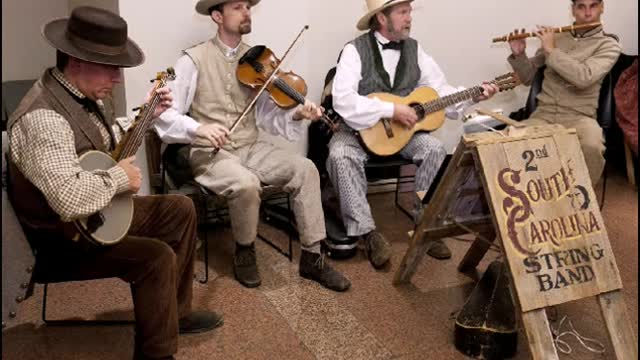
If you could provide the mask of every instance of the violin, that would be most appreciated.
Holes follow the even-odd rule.
[[[291,108],[298,104],[305,104],[307,87],[303,79],[291,72],[285,73],[279,70],[282,62],[266,46],[255,46],[248,50],[241,58],[236,73],[237,77],[240,82],[257,90],[255,95],[229,129],[229,134],[232,134],[246,117],[264,91],[268,91],[276,104],[286,109]],[[337,128],[336,122],[323,113],[321,120],[328,125],[329,131],[333,131]],[[306,24],[283,55],[282,60],[286,57],[303,32],[309,28]],[[209,155],[214,156],[219,152],[220,148],[215,148]]]
[[[236,72],[239,82],[254,89],[258,89],[262,87],[273,74],[275,69],[275,75],[265,88],[276,105],[284,109],[290,109],[299,104],[304,104],[306,100],[307,86],[303,78],[292,72],[286,72],[277,69],[281,62],[270,49],[263,45],[259,45],[251,48],[243,55],[239,62]],[[323,114],[320,119],[328,126],[331,131],[335,130],[336,122],[325,114]]]

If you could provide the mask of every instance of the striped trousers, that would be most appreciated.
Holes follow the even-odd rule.
[[[329,153],[326,165],[328,173],[339,199],[344,223],[348,236],[357,236],[366,234],[376,228],[367,199],[367,182],[364,167],[369,158],[369,154],[364,150],[353,130],[343,128],[334,134],[329,144]],[[427,191],[431,185],[438,171],[446,156],[446,150],[440,141],[426,133],[416,133],[399,154],[404,158],[410,160],[418,167],[415,176],[415,191]],[[419,200],[415,205],[420,206]]]

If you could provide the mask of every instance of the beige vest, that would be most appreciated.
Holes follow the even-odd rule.
[[[191,117],[204,124],[217,123],[230,128],[243,111],[246,105],[251,102],[254,92],[251,88],[241,84],[237,79],[236,74],[239,59],[250,48],[246,43],[241,43],[235,56],[231,58],[226,58],[224,45],[216,37],[184,51],[193,61],[198,71],[197,88],[189,112]],[[243,146],[251,144],[257,140],[258,134],[255,116],[255,110],[252,110],[230,136],[230,141],[224,146],[225,150],[232,151]]]

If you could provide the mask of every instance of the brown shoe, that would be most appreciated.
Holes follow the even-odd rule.
[[[381,233],[374,230],[363,236],[365,248],[365,252],[370,262],[375,269],[379,269],[385,265],[389,261],[391,254],[391,246]]]
[[[324,254],[318,254],[302,250],[300,259],[299,272],[300,276],[317,282],[328,289],[340,292],[348,290],[351,285],[350,281],[343,275],[339,272],[333,269],[329,264],[324,261]]]
[[[451,252],[442,239],[436,239],[432,240],[427,254],[432,257],[441,260],[448,259],[452,256]]]
[[[214,329],[224,324],[224,320],[222,315],[212,311],[196,311],[180,319],[179,320],[179,334],[189,334],[206,332]]]
[[[251,244],[250,246],[244,246],[237,244],[234,259],[234,274],[236,279],[244,286],[250,288],[258,287],[261,283],[261,279],[257,268],[256,257],[255,244]]]

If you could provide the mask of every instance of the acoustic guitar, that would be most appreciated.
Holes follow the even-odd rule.
[[[383,118],[372,127],[358,131],[363,145],[371,152],[380,156],[389,156],[397,153],[408,144],[414,133],[422,131],[428,132],[438,129],[444,122],[445,117],[444,108],[478,96],[484,92],[482,86],[476,86],[471,88],[445,96],[440,98],[434,89],[427,87],[418,88],[406,97],[402,97],[387,93],[373,93],[368,95],[369,98],[377,98],[383,101],[407,105],[413,108],[418,116],[418,120],[413,128],[408,129],[388,118]],[[508,73],[497,77],[491,82],[497,86],[500,92],[512,89],[521,83],[515,73]]]
[[[161,102],[160,97],[156,90],[165,86],[168,81],[176,78],[173,68],[168,68],[166,72],[159,72],[156,77],[150,100],[140,107],[140,111],[136,117],[132,126],[125,134],[120,142],[111,154],[93,150],[82,154],[79,158],[80,165],[85,171],[102,170],[107,170],[117,165],[119,161],[134,155],[142,143],[145,134],[152,124],[155,108]],[[98,245],[112,245],[117,243],[125,237],[130,227],[134,211],[132,195],[129,191],[115,195],[106,207],[86,218],[79,219],[74,221],[81,235],[89,241]]]

